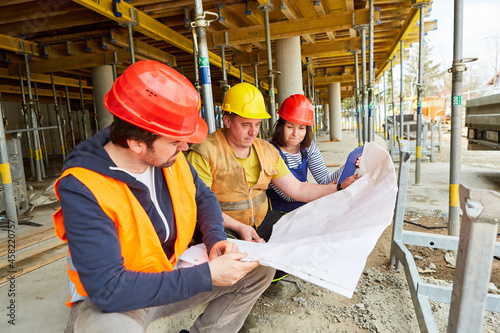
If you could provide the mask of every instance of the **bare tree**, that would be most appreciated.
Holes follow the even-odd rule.
[[[485,37],[488,41],[487,45],[490,61],[489,66],[490,70],[485,71],[489,73],[487,85],[493,88],[489,93],[495,93],[497,89],[500,85],[499,81],[500,71],[500,37],[498,31],[495,36],[489,37]],[[493,72],[491,76],[491,68]]]
[[[428,96],[432,96],[441,92],[445,86],[444,83],[444,76],[445,72],[440,69],[440,64],[435,64],[430,57],[432,53],[432,48],[424,39],[423,54],[423,64],[424,94]],[[418,47],[416,47],[411,49],[409,58],[405,64],[404,79],[405,87],[405,94],[413,99],[413,97],[417,95],[418,73],[419,68],[418,67],[419,60]]]

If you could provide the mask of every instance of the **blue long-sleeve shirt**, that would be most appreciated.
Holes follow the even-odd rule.
[[[178,269],[171,272],[151,273],[136,272],[125,269],[118,237],[114,222],[105,214],[88,188],[74,177],[70,175],[60,180],[58,188],[69,247],[74,265],[78,272],[81,281],[90,299],[102,312],[117,312],[172,303],[190,298],[200,292],[212,290],[211,274],[207,263],[195,267]],[[129,174],[109,168],[116,166],[103,147],[109,140],[109,129],[98,133],[91,139],[80,144],[66,159],[63,170],[73,167],[82,167],[119,180],[127,184],[148,215],[158,235],[167,256],[171,257],[177,233],[173,209],[169,191],[161,169],[155,169],[155,182],[158,204],[168,223],[169,237],[165,242],[166,228],[150,197],[148,188]],[[222,224],[222,214],[216,197],[199,178],[194,168],[190,166],[196,190],[196,197],[198,224],[203,235],[203,241],[209,251],[216,242],[226,239]]]

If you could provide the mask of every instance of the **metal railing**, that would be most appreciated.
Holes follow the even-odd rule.
[[[465,333],[480,332],[485,310],[489,311],[500,312],[500,295],[488,294],[487,287],[491,273],[493,256],[500,256],[500,242],[495,242],[498,229],[498,224],[500,193],[484,190],[469,190],[461,185],[460,194],[461,207],[464,213],[460,238],[455,236],[406,231],[403,228],[411,155],[408,141],[402,140],[400,146],[400,159],[398,181],[398,190],[391,247],[391,265],[398,270],[403,264],[412,300],[421,332],[439,332],[429,301],[435,301],[451,304],[448,326],[448,332],[461,332]],[[421,246],[447,250],[458,251],[457,263],[454,277],[453,288],[421,282],[414,259],[406,245]]]

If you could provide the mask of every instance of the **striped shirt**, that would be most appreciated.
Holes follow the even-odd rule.
[[[332,172],[329,172],[325,164],[319,149],[313,140],[310,147],[305,149],[308,153],[307,162],[307,167],[318,184],[328,184],[339,178],[343,169],[343,166],[337,170]],[[300,164],[302,160],[302,156],[300,152],[295,154],[291,154],[287,152],[283,151],[287,161],[288,167],[291,169],[297,168]],[[295,202],[295,200],[285,194],[280,190],[271,182],[269,186],[272,189],[284,199],[289,202]]]

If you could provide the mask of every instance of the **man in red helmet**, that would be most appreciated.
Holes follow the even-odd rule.
[[[200,101],[197,92],[187,79],[171,68],[155,61],[139,61],[128,68],[115,82],[105,98],[105,105],[114,116],[113,124],[90,139],[78,145],[65,161],[62,175],[55,184],[55,192],[62,206],[54,215],[56,235],[68,243],[68,277],[71,295],[68,305],[72,309],[66,332],[143,332],[153,320],[185,311],[209,302],[205,312],[199,316],[192,327],[190,332],[238,332],[256,300],[271,282],[274,270],[254,262],[241,261],[246,255],[239,252],[237,246],[227,241],[223,228],[223,219],[217,199],[201,180],[182,152],[188,149],[187,142],[202,142],[207,134],[207,125],[199,116]],[[178,259],[191,241],[197,223],[200,227],[209,256],[209,262],[189,268],[178,268]]]

